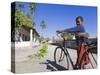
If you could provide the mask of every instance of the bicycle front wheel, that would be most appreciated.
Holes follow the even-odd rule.
[[[69,65],[68,56],[64,49],[62,47],[58,47],[55,49],[54,56],[54,60],[56,63],[57,64],[67,69],[66,70],[70,69],[69,68]]]

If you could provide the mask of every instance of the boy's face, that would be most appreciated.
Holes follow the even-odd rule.
[[[79,17],[76,21],[77,26],[78,25],[82,25],[83,23],[83,22]]]

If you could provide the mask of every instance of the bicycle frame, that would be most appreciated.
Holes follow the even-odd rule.
[[[63,50],[65,55],[68,56],[70,62],[74,70],[75,65],[72,60],[70,55],[67,49],[66,42],[65,38],[61,37],[63,38],[63,47],[62,45],[58,46],[64,49]],[[89,52],[88,51],[87,49],[83,54],[81,60],[81,62],[84,55],[85,55]],[[56,35],[59,37],[60,37],[58,34]],[[83,47],[87,46],[89,45],[86,45]],[[62,55],[61,54],[61,56],[62,56]],[[86,57],[87,56],[85,56],[85,57]],[[89,59],[90,59],[90,58],[89,57]],[[80,63],[80,65],[81,65],[81,64]],[[92,67],[93,67],[93,66],[92,65]]]
[[[66,42],[65,38],[63,38],[63,46],[58,46],[62,48],[63,48],[65,54],[68,55],[70,61],[73,68],[74,70],[74,64],[69,53],[67,49]],[[57,36],[59,37],[58,33]]]

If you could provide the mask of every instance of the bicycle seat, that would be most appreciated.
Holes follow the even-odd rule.
[[[75,34],[80,37],[88,38],[89,36],[89,34],[85,32],[82,32]]]

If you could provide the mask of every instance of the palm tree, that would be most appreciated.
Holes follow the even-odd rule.
[[[33,21],[34,19],[36,7],[36,3],[32,3],[30,4],[29,4],[28,8],[30,12],[31,15],[30,16],[32,19]]]
[[[29,3],[29,9],[31,14],[35,14],[34,13],[36,9],[36,4],[35,3],[31,3],[30,5]]]
[[[46,28],[45,21],[43,19],[40,24],[40,26],[43,30],[44,29]]]
[[[43,30],[44,29],[46,28],[45,21],[43,19],[40,24],[40,26]],[[44,39],[41,40],[41,41],[42,42]],[[41,37],[42,37],[42,36],[41,35]]]

